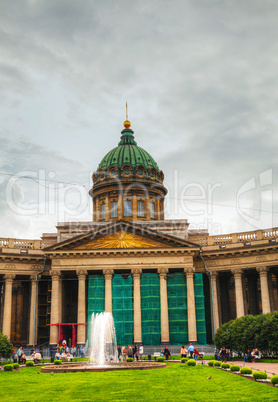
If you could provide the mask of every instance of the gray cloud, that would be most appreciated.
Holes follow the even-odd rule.
[[[4,2],[1,6],[0,26],[1,54],[0,66],[2,95],[0,99],[3,143],[3,170],[12,172],[42,167],[58,172],[58,176],[70,180],[86,180],[88,173],[96,169],[103,155],[118,143],[124,113],[124,101],[129,100],[130,117],[138,144],[150,152],[164,171],[169,188],[173,187],[174,169],[179,171],[180,188],[190,182],[197,182],[206,187],[208,183],[222,183],[215,193],[217,203],[234,204],[238,190],[244,182],[268,169],[272,169],[274,206],[277,210],[277,147],[278,60],[277,21],[278,3],[273,0],[220,1],[215,0],[183,1],[107,1],[77,0],[70,3],[65,0],[23,0],[19,3],[14,1]],[[239,216],[236,210],[214,207],[212,219],[221,223],[223,231],[253,229],[252,225]],[[250,205],[258,206],[259,189],[245,198]],[[203,220],[205,214],[200,217],[188,213],[187,217],[191,223]],[[169,211],[171,217],[184,217],[186,212]],[[46,230],[40,226],[36,233]],[[275,213],[272,221],[277,224]]]

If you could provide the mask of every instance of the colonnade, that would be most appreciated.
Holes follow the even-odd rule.
[[[268,283],[268,273],[269,267],[265,266],[259,266],[255,268],[259,274],[261,292],[262,314],[271,313],[270,298]],[[242,276],[244,272],[244,268],[236,268],[231,270],[234,277],[235,289],[236,313],[237,318],[241,317],[245,315],[244,306],[244,297],[242,280]],[[214,327],[215,331],[219,328],[220,324],[219,303],[218,305],[219,296],[217,282],[218,274],[217,270],[212,273],[212,288],[213,296],[214,318]]]
[[[77,320],[79,324],[77,331],[77,344],[84,344],[86,341],[86,283],[87,271],[83,270],[76,271],[78,279],[78,297]],[[194,267],[190,265],[184,267],[184,271],[187,281],[188,326],[188,336],[190,342],[197,342],[197,337],[194,286]],[[170,341],[169,330],[167,289],[167,280],[168,268],[159,268],[157,271],[159,276],[160,284],[161,324],[161,342],[166,343]],[[134,342],[142,342],[141,313],[141,281],[142,269],[136,268],[132,270],[133,279],[134,315]],[[62,317],[62,287],[61,272],[56,270],[51,271],[52,281],[51,312],[51,324],[61,323]],[[16,275],[12,273],[4,275],[5,285],[5,289],[2,332],[10,338],[11,333],[12,311],[12,297],[13,281]],[[35,311],[37,316],[38,308],[34,309],[38,304],[38,289],[36,283],[39,279],[36,275],[30,275],[31,285],[29,331],[29,345],[37,344],[37,319],[35,323],[34,316]],[[242,281],[242,276],[244,272],[243,267],[230,270],[234,276],[235,292],[236,314],[237,318],[245,315],[244,308],[244,297]],[[268,273],[269,267],[265,266],[259,266],[255,268],[259,274],[261,291],[262,312],[265,314],[271,312],[270,297],[268,283]],[[219,294],[217,283],[218,275],[218,271],[212,271],[212,288],[214,316],[214,328],[216,332],[220,325]],[[112,312],[112,281],[114,270],[108,268],[103,270],[105,281],[105,312]],[[50,344],[56,344],[58,340],[58,325],[50,325]]]
[[[161,343],[170,343],[168,312],[167,283],[167,278],[168,268],[162,268],[157,270],[160,280],[161,325]],[[190,342],[197,342],[197,337],[195,305],[194,284],[193,280],[194,272],[193,266],[184,268],[187,279],[187,292],[188,314],[188,334]],[[134,342],[138,343],[142,342],[141,311],[141,279],[142,269],[137,268],[132,270],[134,285],[133,295],[134,299]],[[61,297],[61,289],[59,285],[61,276],[61,271],[52,271],[52,289],[51,312],[51,324],[56,324],[61,322],[61,310],[59,301]],[[86,288],[85,286],[87,271],[77,271],[78,281],[78,323],[82,324],[86,322]],[[112,281],[114,269],[104,269],[103,272],[105,280],[105,312],[112,312]],[[85,325],[78,325],[77,340],[78,345],[86,343],[86,330]],[[58,340],[58,325],[50,325],[50,344],[56,344]]]

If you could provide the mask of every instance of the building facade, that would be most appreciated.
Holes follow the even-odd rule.
[[[212,342],[214,333],[220,325],[234,318],[249,314],[269,313],[278,309],[277,277],[278,273],[278,228],[215,236],[211,236],[205,231],[191,231],[188,220],[164,220],[164,201],[167,191],[163,184],[164,175],[148,152],[137,146],[129,121],[125,121],[119,144],[103,158],[93,176],[93,186],[89,193],[93,203],[93,217],[92,222],[58,223],[56,233],[43,234],[40,240],[0,238],[0,329],[15,344],[29,345],[56,344],[60,340],[72,338],[73,344],[84,344],[90,336],[90,322],[92,313],[104,311],[113,313],[119,344],[143,343],[147,345],[171,344],[178,345],[188,342],[203,344]]]

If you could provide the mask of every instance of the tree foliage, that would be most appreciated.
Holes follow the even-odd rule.
[[[257,349],[265,353],[273,352],[278,353],[278,312],[273,312],[275,313],[264,314],[256,316],[248,315],[228,322],[224,324],[217,330],[214,338],[214,342],[217,348],[225,347],[231,349],[233,349],[240,353],[246,353],[248,350]]]
[[[0,357],[5,358],[5,359],[11,357],[13,353],[13,347],[6,335],[3,335],[0,331]]]

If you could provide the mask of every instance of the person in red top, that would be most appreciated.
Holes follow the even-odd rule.
[[[197,360],[199,355],[199,352],[195,347],[194,352],[194,359]]]

